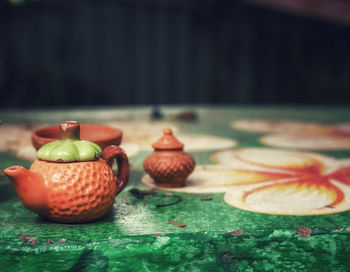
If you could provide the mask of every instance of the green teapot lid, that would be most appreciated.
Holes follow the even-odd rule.
[[[38,159],[45,160],[45,161],[62,162],[87,161],[90,161],[99,159],[101,155],[102,151],[101,147],[93,142],[80,139],[80,124],[75,121],[65,121],[60,124],[60,140],[55,141],[48,143],[43,146],[38,150],[37,155]]]

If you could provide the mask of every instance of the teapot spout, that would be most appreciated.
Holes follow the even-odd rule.
[[[23,167],[19,166],[11,166],[4,170],[5,175],[8,176],[17,193],[23,204],[25,206],[32,211],[41,214],[46,210],[46,191],[44,179],[40,174],[31,171]]]

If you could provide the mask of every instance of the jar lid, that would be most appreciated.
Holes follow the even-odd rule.
[[[185,144],[183,144],[177,140],[177,138],[173,136],[173,132],[171,128],[166,128],[165,127],[163,136],[158,139],[158,141],[151,146],[157,150],[176,150],[183,149],[184,145]]]

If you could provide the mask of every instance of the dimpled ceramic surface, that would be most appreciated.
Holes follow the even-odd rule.
[[[155,178],[157,184],[163,187],[176,187],[183,186],[185,179],[194,169],[195,163],[192,157],[187,154],[183,152],[173,152],[169,151],[166,153],[162,152],[158,152],[154,153],[147,158],[144,162],[144,167],[148,174]]]
[[[112,170],[104,160],[89,162],[63,163],[48,162],[36,160],[31,167],[30,170],[34,172],[39,173],[43,176],[48,186],[49,190],[47,197],[47,204],[49,208],[48,212],[43,216],[59,222],[83,222],[92,221],[102,217],[107,213],[113,204],[116,193],[116,182]]]

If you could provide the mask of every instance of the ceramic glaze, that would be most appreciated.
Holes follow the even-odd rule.
[[[164,135],[154,144],[152,146],[156,151],[144,160],[144,169],[154,180],[157,185],[163,187],[179,187],[184,186],[186,178],[191,174],[195,166],[195,162],[192,157],[183,151],[184,145],[181,143],[174,137],[170,128],[166,128],[164,131]]]

